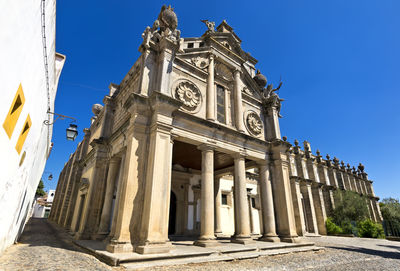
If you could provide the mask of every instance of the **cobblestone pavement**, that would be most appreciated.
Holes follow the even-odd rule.
[[[317,246],[325,247],[325,250],[316,252],[305,252],[228,262],[218,262],[153,268],[152,270],[164,271],[209,270],[347,270],[380,270],[400,271],[400,242],[359,238],[331,237],[308,237],[303,240],[315,242]],[[66,232],[59,228],[54,228],[46,219],[31,219],[27,225],[19,243],[8,248],[0,258],[0,271],[7,270],[103,270],[123,271],[122,267],[111,267],[101,262],[94,257],[83,252],[71,242],[71,238]]]
[[[61,230],[57,230],[45,219],[32,218],[27,224],[18,244],[13,245],[6,250],[0,258],[0,271],[33,270],[106,270],[123,270],[119,268],[112,268],[96,259],[95,257],[82,252],[76,246],[72,244],[71,239],[68,234]]]
[[[381,270],[400,271],[400,242],[362,238],[330,237],[308,237],[303,239],[307,241],[315,242],[317,246],[325,247],[324,251],[312,252],[305,252],[274,256],[264,257],[253,259],[229,262],[224,262],[188,265],[182,266],[174,266],[155,268],[154,270],[172,271],[201,270],[280,270],[341,270],[345,271],[350,270]]]

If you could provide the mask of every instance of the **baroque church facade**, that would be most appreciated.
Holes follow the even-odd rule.
[[[52,210],[49,219],[70,230],[77,239],[89,239],[104,240],[109,252],[161,253],[171,251],[170,237],[195,238],[194,245],[205,246],[218,246],[218,237],[231,237],[232,242],[247,244],[255,239],[272,242],[298,242],[298,236],[326,234],[325,221],[328,213],[335,206],[333,191],[337,189],[352,190],[366,199],[371,219],[381,221],[378,199],[375,195],[362,165],[356,169],[329,157],[323,159],[319,152],[312,154],[310,143],[304,142],[303,150],[296,141],[294,146],[281,137],[279,124],[281,100],[274,88],[255,67],[257,60],[241,49],[241,40],[225,20],[216,28],[214,22],[204,21],[208,30],[199,38],[181,38],[176,15],[171,7],[164,6],[152,27],[147,27],[142,35],[143,41],[139,48],[141,55],[119,85],[109,84],[110,92],[103,100],[104,106],[96,103],[92,109],[94,114],[90,128],[84,129],[85,135],[60,174]]]

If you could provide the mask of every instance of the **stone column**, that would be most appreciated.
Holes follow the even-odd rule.
[[[111,132],[113,121],[112,122],[113,116],[113,99],[109,96],[105,96],[103,100],[104,106],[104,110],[101,129],[100,138],[107,138],[110,136],[112,131]]]
[[[214,55],[210,54],[209,57],[208,75],[207,82],[206,103],[206,119],[211,121],[215,121],[215,98],[216,100],[214,81]]]
[[[251,197],[252,199],[251,194],[251,193],[252,192],[248,191],[248,195],[247,200],[248,198],[249,213],[250,229],[250,231],[251,235],[255,234],[254,225],[252,208]]]
[[[287,242],[298,242],[293,206],[290,188],[289,169],[289,161],[286,153],[291,146],[289,143],[279,140],[271,141],[272,164],[272,185],[274,205],[276,215],[277,233],[282,241]]]
[[[151,72],[150,68],[155,66],[154,65],[154,53],[150,53],[150,50],[147,48],[142,48],[140,50],[142,54],[140,57],[140,63],[141,61],[140,69],[141,67],[139,78],[139,93],[144,96],[148,96],[149,93],[148,93],[150,85],[151,77],[150,79]]]
[[[369,204],[371,211],[372,220],[375,222],[379,222],[378,221],[375,210],[375,204],[373,202],[373,198],[369,197],[367,200]]]
[[[171,246],[168,239],[168,226],[170,201],[171,181],[172,149],[172,143],[170,130],[162,126],[152,128],[150,136],[150,144],[148,153],[147,168],[145,186],[145,190],[139,246],[136,248],[136,252],[143,254],[162,253],[170,252]]]
[[[109,168],[107,176],[106,189],[104,201],[98,232],[98,237],[105,237],[109,232],[110,220],[112,204],[113,200],[114,188],[117,176],[118,176],[118,170],[120,166],[120,158],[112,158],[109,163]]]
[[[326,210],[324,201],[324,197],[322,189],[322,184],[320,183],[315,183],[315,181],[312,185],[312,191],[314,203],[315,211],[317,226],[319,234],[327,235],[326,229],[325,222],[327,218]]]
[[[302,237],[306,232],[306,227],[304,218],[304,214],[302,202],[302,198],[300,188],[300,178],[296,176],[292,176],[291,179],[291,192],[293,201],[293,205],[295,220],[297,234]]]
[[[110,252],[117,253],[132,252],[133,248],[132,241],[137,240],[140,232],[140,217],[143,211],[143,203],[134,200],[141,191],[141,187],[144,182],[147,163],[145,158],[149,156],[147,126],[144,124],[147,116],[143,114],[148,108],[147,102],[139,96],[136,96],[128,109],[131,115],[127,131],[125,132],[126,140],[123,157],[121,163],[121,173],[118,181],[116,199],[111,230],[109,237],[111,239],[105,249]]]
[[[376,221],[380,223],[384,220],[383,219],[380,209],[379,202],[378,203],[379,199],[377,196],[374,200],[374,204],[376,217],[378,221]]]
[[[83,212],[80,227],[78,231],[75,236],[78,239],[82,239],[95,238],[98,231],[99,222],[101,215],[101,211],[103,203],[106,183],[106,179],[107,169],[106,162],[108,150],[106,147],[106,143],[101,139],[95,139],[90,143],[93,147],[94,155],[94,167],[92,172],[89,178],[89,187],[86,200],[86,207]]]
[[[176,47],[169,39],[162,38],[159,43],[159,50],[157,62],[159,66],[158,67],[157,79],[156,86],[155,90],[165,95],[170,96],[169,82],[172,71],[171,67],[175,53]]]
[[[54,199],[51,211],[49,218],[50,219],[55,222],[59,221],[58,220],[59,211],[61,196],[61,189],[63,185],[64,180],[66,171],[67,169],[67,165],[65,165],[60,174],[58,179],[55,196]]]
[[[240,79],[240,74],[241,74],[240,70],[235,70],[234,73],[234,87],[235,107],[235,115],[236,127],[240,132],[244,132],[245,130],[243,122],[243,114],[242,97],[242,93],[240,87],[241,80]]]
[[[202,152],[202,163],[201,186],[201,225],[200,236],[197,241],[194,242],[194,245],[205,247],[214,246],[218,244],[215,237],[214,230],[214,212],[214,189],[213,185],[214,181],[214,150],[212,146],[206,145],[202,145],[198,147]]]
[[[319,234],[318,230],[318,226],[315,211],[314,201],[313,197],[311,185],[311,181],[307,180],[306,181],[302,181],[301,188],[301,189],[306,207],[306,211],[307,221],[310,225],[312,227],[313,233],[318,235]]]
[[[146,175],[144,181],[144,199],[142,209],[141,223],[139,232],[139,239],[137,243],[136,252],[143,254],[162,253],[168,252],[172,247],[168,239],[168,229],[171,186],[172,156],[172,152],[173,144],[171,132],[173,118],[172,113],[180,107],[182,103],[161,93],[153,92],[149,100],[152,111],[152,120],[148,137],[149,146],[147,152]],[[213,195],[213,191],[211,191],[211,198]]]
[[[277,108],[273,106],[266,109],[267,110],[266,119],[265,117],[266,122],[265,129],[265,133],[268,140],[281,139],[281,136],[279,122],[279,118]]]
[[[218,238],[218,235],[222,234],[221,219],[221,211],[222,201],[221,197],[222,197],[220,186],[220,180],[221,179],[217,178],[214,183],[215,199],[215,234]]]
[[[262,216],[263,236],[258,240],[262,241],[275,242],[279,242],[280,240],[276,233],[275,217],[273,197],[271,179],[270,173],[269,166],[267,161],[263,161],[263,162],[259,164],[259,169],[260,177],[259,181],[261,206]]]
[[[249,209],[247,197],[246,181],[245,162],[245,157],[241,154],[234,154],[234,199],[235,221],[235,234],[231,241],[235,243],[247,244],[253,242],[254,242],[251,238],[249,215]]]

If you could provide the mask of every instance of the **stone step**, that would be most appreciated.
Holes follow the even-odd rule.
[[[224,255],[213,255],[209,256],[204,256],[192,258],[182,258],[162,260],[158,260],[142,262],[122,263],[121,266],[122,266],[127,270],[135,270],[139,269],[156,267],[161,266],[166,266],[179,265],[190,264],[201,263],[221,261],[231,261],[235,259],[235,258]]]
[[[309,251],[316,251],[324,249],[316,246],[297,246],[299,247],[283,248],[276,249],[270,250],[265,250],[257,252],[253,251],[249,251],[241,252],[236,251],[235,253],[214,254],[207,256],[188,257],[184,258],[166,259],[160,259],[141,262],[137,262],[121,263],[121,265],[128,270],[134,270],[153,267],[162,266],[181,265],[188,264],[201,263],[221,261],[225,261],[240,260],[257,258],[261,256],[270,256]]]

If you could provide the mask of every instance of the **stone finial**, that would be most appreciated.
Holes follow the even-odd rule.
[[[334,165],[337,167],[339,167],[339,159],[335,157],[334,156],[333,161]]]
[[[285,136],[282,137],[282,138],[285,143],[287,141],[287,137]]]
[[[327,153],[326,158],[329,162],[330,160],[330,155],[328,154]]]
[[[364,169],[365,169],[364,165],[361,163],[359,163],[358,168],[362,174],[363,172],[364,174]]]
[[[299,143],[297,139],[295,139],[294,142],[295,146],[298,147]]]
[[[160,23],[160,27],[161,31],[163,31],[168,28],[172,31],[173,31],[177,28],[178,24],[178,20],[173,8],[171,8],[170,4],[168,7],[165,5],[163,5],[159,14],[158,19]]]
[[[96,116],[100,113],[103,108],[104,107],[100,104],[94,104],[92,107],[92,111],[95,116]]]
[[[264,88],[267,84],[267,78],[262,74],[261,74],[260,70],[257,70],[256,74],[253,78],[259,87]]]
[[[345,169],[345,164],[343,160],[339,163],[341,164],[341,168],[344,169]]]
[[[316,158],[318,163],[321,163],[322,161],[322,157],[320,152],[318,148],[316,151]]]
[[[304,149],[305,151],[310,152],[311,152],[311,147],[309,142],[305,140],[303,143]]]
[[[172,41],[177,42],[179,46],[179,50],[182,51],[183,41],[180,37],[181,33],[177,28],[178,24],[178,19],[172,7],[170,6],[163,5],[157,19],[154,22],[152,27],[147,26],[142,35],[143,41],[139,49],[142,53],[143,48],[148,49],[150,48],[150,41],[157,43],[162,39],[166,37]]]
[[[355,166],[353,166],[352,169],[352,173],[355,174],[357,173]]]

